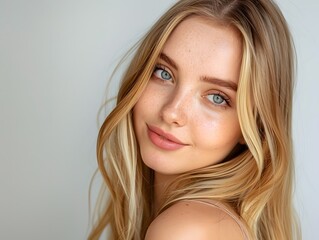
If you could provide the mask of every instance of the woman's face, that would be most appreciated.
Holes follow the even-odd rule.
[[[236,108],[236,93],[241,63],[242,51],[241,39],[238,32],[230,26],[226,27],[200,17],[191,17],[182,22],[173,32],[164,46],[162,53],[159,57],[152,76],[145,90],[135,106],[133,112],[134,126],[142,158],[145,164],[156,172],[167,175],[177,174],[215,164],[223,160],[242,139]]]

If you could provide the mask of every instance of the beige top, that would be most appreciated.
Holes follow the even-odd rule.
[[[244,239],[245,240],[249,240],[249,235],[247,229],[245,225],[237,214],[233,212],[225,205],[220,202],[212,200],[191,199],[189,200],[182,200],[184,201],[188,201],[199,202],[216,208],[220,209],[227,214],[233,219],[234,219],[239,226],[243,235]]]

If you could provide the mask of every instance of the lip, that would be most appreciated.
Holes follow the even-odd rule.
[[[176,150],[181,148],[187,145],[171,134],[165,132],[159,128],[154,126],[147,125],[148,135],[152,143],[156,146],[162,149],[167,150]]]

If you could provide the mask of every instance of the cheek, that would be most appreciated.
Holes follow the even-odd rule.
[[[146,120],[150,118],[150,116],[157,116],[158,109],[160,108],[160,101],[161,97],[159,95],[156,91],[152,91],[152,88],[148,85],[135,105],[133,109],[133,119],[135,128],[138,132],[139,126]]]
[[[155,106],[159,104],[161,100],[164,96],[164,92],[157,89],[156,88],[151,82],[149,82],[146,88],[143,92],[141,96],[137,102],[136,105],[138,108],[139,109],[145,109],[149,111],[153,109],[148,107],[152,106]]]
[[[160,88],[155,84],[151,82],[150,82],[142,94],[140,98],[137,102],[134,108],[136,117],[137,118],[145,120],[156,117],[158,117],[159,118],[163,107],[166,103],[169,98],[170,91],[164,88]]]
[[[193,137],[195,137],[199,143],[200,142],[208,147],[212,145],[216,147],[221,147],[226,144],[232,145],[237,144],[241,136],[241,132],[238,120],[236,114],[228,114],[223,112],[221,113],[217,113],[212,116],[206,117],[208,116],[202,116],[198,115],[196,119],[194,117],[194,133],[197,135]]]

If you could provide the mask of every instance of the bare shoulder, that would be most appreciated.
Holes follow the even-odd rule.
[[[195,239],[200,240],[212,240],[216,239],[231,240],[242,240],[244,239],[240,228],[237,222],[222,209],[213,207],[199,202],[186,201],[182,201],[173,205],[162,213],[152,222],[147,231],[145,240],[191,240]]]

